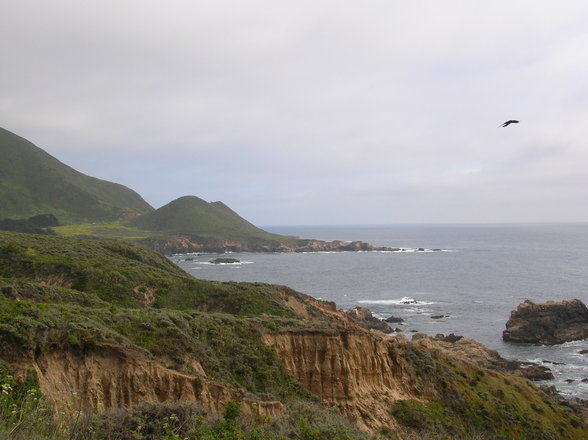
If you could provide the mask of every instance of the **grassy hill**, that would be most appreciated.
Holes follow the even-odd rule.
[[[27,140],[0,127],[0,218],[25,218],[41,214],[54,214],[61,223],[111,221],[120,219],[126,216],[147,213],[153,209],[140,195],[125,186],[85,175],[64,164]]]
[[[155,210],[135,192],[124,186],[85,175],[66,165],[25,139],[0,127],[0,230],[52,233],[52,228],[59,234],[69,236],[94,237],[137,241],[157,251],[168,254],[175,252],[276,251],[372,250],[371,245],[359,242],[349,244],[340,242],[330,243],[268,233],[250,223],[221,202],[207,202],[195,196],[185,196]],[[37,218],[50,215],[55,216],[60,227],[40,229],[30,222]]]
[[[294,245],[299,241],[295,238],[269,233],[255,226],[240,216],[221,202],[207,202],[195,196],[185,196],[175,200],[164,206],[154,211],[132,219],[126,222],[127,225],[147,231],[151,231],[171,235],[177,234],[190,236],[197,241],[205,243],[211,243],[215,241],[229,241],[238,242],[242,248],[252,248],[256,246],[269,245],[278,246],[282,244]]]
[[[131,220],[127,224],[147,230],[175,233],[191,233],[201,235],[223,235],[229,237],[262,236],[268,233],[245,220],[221,202],[207,202],[195,196],[183,196],[156,210]]]

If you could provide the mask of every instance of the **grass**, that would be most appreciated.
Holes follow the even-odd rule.
[[[66,237],[99,237],[107,239],[141,240],[155,235],[155,234],[129,226],[119,222],[111,222],[109,223],[84,223],[61,226],[53,228],[56,233]]]
[[[52,439],[57,435],[57,429],[53,419],[52,408],[42,395],[34,376],[28,376],[22,381],[17,381],[10,373],[8,366],[0,360],[0,438],[4,439],[19,440]]]

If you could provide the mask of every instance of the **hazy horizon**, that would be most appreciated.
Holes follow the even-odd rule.
[[[256,226],[263,229],[268,228],[315,228],[313,227],[326,228],[369,228],[392,227],[455,227],[490,227],[511,226],[515,227],[520,226],[538,226],[561,225],[588,225],[588,221],[575,221],[547,222],[540,221],[538,222],[478,222],[466,223],[462,222],[432,223],[400,223],[378,224],[354,224],[348,223],[326,224],[284,224],[260,225],[256,224]]]
[[[156,208],[184,195],[195,195],[210,202],[220,200],[255,225],[359,225],[535,223],[588,222],[588,123],[588,2],[571,0],[556,6],[545,0],[496,1],[489,4],[470,4],[457,1],[401,3],[371,0],[358,5],[331,1],[272,2],[267,0],[226,1],[92,0],[85,2],[19,0],[5,1],[0,23],[0,53],[4,62],[0,75],[0,125],[25,138],[82,173],[130,186]],[[521,121],[504,128],[498,126],[509,118]]]

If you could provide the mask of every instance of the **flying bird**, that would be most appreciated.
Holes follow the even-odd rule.
[[[519,121],[517,120],[509,120],[505,122],[498,127],[506,127],[511,124],[515,123],[519,123]]]

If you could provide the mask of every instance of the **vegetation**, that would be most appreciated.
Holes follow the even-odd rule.
[[[57,233],[69,236],[133,240],[160,251],[170,253],[176,251],[175,243],[180,235],[189,240],[194,249],[213,251],[228,249],[235,250],[278,250],[285,247],[294,248],[305,242],[297,238],[268,233],[248,222],[221,202],[208,203],[194,196],[181,197],[155,211],[139,194],[124,186],[85,175],[64,164],[22,137],[0,127],[0,229],[32,233],[47,233],[52,231],[25,220],[31,216],[48,215],[54,216],[62,226],[55,229]]]
[[[62,236],[0,232],[0,361],[0,428],[0,438],[15,439],[93,440],[98,439],[209,439],[277,440],[296,439],[366,440],[370,438],[409,439],[572,439],[587,438],[582,422],[524,380],[467,365],[461,365],[408,343],[390,343],[389,356],[401,371],[414,371],[419,378],[413,386],[424,383],[437,398],[431,401],[402,400],[388,409],[403,429],[390,428],[373,437],[358,431],[334,409],[326,409],[287,371],[281,358],[262,341],[265,333],[300,327],[323,329],[328,325],[317,311],[313,320],[299,320],[283,299],[289,295],[304,301],[305,297],[284,287],[257,283],[224,283],[195,280],[164,257],[134,243],[111,240],[87,240]],[[188,375],[198,375],[194,360],[209,379],[260,400],[278,400],[286,406],[282,415],[271,419],[256,413],[244,415],[238,402],[228,402],[223,416],[215,417],[193,403],[149,403],[99,414],[83,413],[75,407],[61,417],[39,391],[35,375],[13,377],[8,365],[52,353],[80,358],[106,346],[164,362],[166,367]]]
[[[213,202],[209,203],[195,196],[186,196],[175,200],[164,206],[154,211],[127,221],[128,225],[148,231],[156,231],[160,233],[189,235],[193,240],[205,244],[220,240],[238,242],[243,247],[250,247],[263,244],[272,244],[276,246],[282,243],[294,244],[297,238],[284,236],[269,233],[255,226],[244,219],[221,202]]]
[[[21,219],[41,214],[54,214],[61,223],[107,221],[117,220],[129,214],[144,214],[154,209],[136,193],[122,185],[87,176],[62,163],[28,141],[4,129],[0,128],[0,197],[0,219],[7,218]]]
[[[585,438],[586,432],[581,429],[582,421],[572,413],[556,405],[548,398],[530,387],[526,380],[519,378],[506,379],[512,383],[505,383],[505,376],[478,369],[474,369],[466,374],[461,369],[453,371],[451,378],[452,388],[440,400],[423,403],[413,400],[398,401],[390,411],[400,423],[411,430],[434,433],[440,438],[468,437],[481,433],[490,433],[496,438],[503,438],[548,440],[559,438]]]
[[[42,214],[40,215],[34,216],[27,219],[6,219],[0,220],[0,230],[30,233],[45,234],[54,232],[51,228],[58,225],[57,218],[51,214]]]
[[[0,360],[0,438],[5,439],[24,440],[49,439],[54,437],[57,430],[53,418],[52,410],[50,405],[43,396],[34,377],[30,375],[21,381],[16,381],[10,372],[6,364]]]
[[[279,295],[280,291],[290,290],[284,287],[255,283],[216,282],[197,280],[183,271],[166,258],[137,244],[119,241],[91,240],[54,236],[10,233],[0,231],[0,276],[32,280],[48,285],[71,289],[81,292],[90,293],[107,302],[123,307],[163,307],[186,310],[191,309],[229,313],[242,316],[270,315],[288,317],[294,316],[290,309],[286,307]]]

